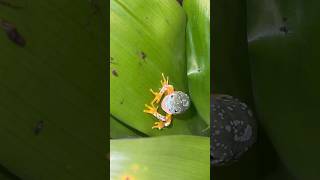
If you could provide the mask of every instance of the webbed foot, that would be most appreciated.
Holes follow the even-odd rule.
[[[153,127],[151,128],[153,129],[158,128],[160,131],[163,127],[164,129],[165,124],[164,126],[164,122],[160,121],[159,122],[155,122]]]
[[[162,80],[160,81],[162,86],[164,87],[164,86],[168,85],[169,79],[169,77],[165,78],[164,74],[162,72]]]

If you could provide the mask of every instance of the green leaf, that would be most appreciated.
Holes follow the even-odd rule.
[[[161,180],[165,179],[184,180],[188,179],[197,180],[201,180],[210,179],[210,159],[209,150],[210,142],[208,137],[188,136],[174,135],[172,136],[167,136],[126,140],[111,140],[111,168],[110,166],[111,179],[121,179],[140,180]]]
[[[161,86],[160,81],[162,72],[170,78],[169,83],[177,89],[188,93],[187,84],[185,54],[185,35],[186,19],[185,14],[181,6],[174,0],[164,0],[160,1],[140,0],[132,1],[112,0],[110,13],[111,25],[110,34],[111,32],[110,47],[111,56],[110,77],[110,107],[112,115],[124,123],[148,135],[181,134],[201,133],[194,131],[199,127],[206,128],[200,117],[196,118],[197,114],[193,106],[186,114],[178,116],[174,116],[173,126],[162,131],[151,128],[157,120],[152,116],[143,112],[145,108],[143,104],[149,104],[154,97],[149,90],[151,88],[157,91]]]
[[[111,116],[110,117],[110,136],[112,139],[125,138],[129,138],[136,137],[147,136],[139,132],[120,121]]]
[[[188,85],[191,98],[198,112],[208,125],[210,124],[210,0],[185,0],[183,3],[183,7],[186,11],[187,17],[186,39],[187,65]]]
[[[217,93],[228,94],[240,99],[242,101],[247,103],[254,110],[251,86],[250,67],[247,48],[246,27],[246,2],[241,0],[215,0],[213,7],[213,30],[212,28],[213,43],[211,44],[213,49],[212,53],[213,59],[213,74],[212,79],[213,93]],[[263,145],[265,142],[264,133],[259,129],[258,143],[251,148],[248,152],[244,154],[239,161],[230,166],[214,167],[212,171],[216,179],[242,179],[253,180],[262,179],[261,175],[264,171],[264,167],[262,169],[259,163],[263,162],[266,167],[266,163],[267,161],[262,158],[268,155],[268,159],[273,159],[269,157],[271,144]],[[261,158],[260,155],[260,148],[263,153]]]
[[[14,173],[8,171],[8,169],[0,165],[0,180],[20,180],[20,178],[19,178],[13,174]]]
[[[288,1],[284,0],[274,1],[260,1],[248,0],[248,30],[249,52],[252,68],[252,76],[256,108],[259,119],[266,130],[279,155],[292,174],[298,179],[320,179],[320,170],[319,166],[320,158],[319,154],[320,150],[319,131],[320,124],[319,117],[320,86],[319,81],[320,73],[319,69],[320,65],[319,57],[320,55],[319,47],[320,35],[319,36],[320,24],[318,20],[320,17],[319,8],[319,1],[306,1],[300,0]]]
[[[213,10],[214,17],[213,30],[213,50],[212,54],[214,63],[213,70],[213,78],[212,76],[214,93],[219,93],[228,94],[238,98],[253,106],[252,92],[251,87],[250,67],[248,55],[246,32],[246,5],[245,1],[237,0],[216,0]]]
[[[106,166],[105,160],[106,146],[106,118],[106,69],[105,53],[106,45],[106,22],[107,14],[100,10],[95,13],[89,1],[67,1],[63,0],[33,1],[20,0],[26,3],[26,6],[20,9],[14,9],[0,4],[0,18],[13,24],[26,41],[26,45],[22,48],[9,39],[3,28],[0,28],[0,113],[0,163],[10,171],[24,180],[35,180],[39,179],[52,180],[66,180],[75,179],[79,180],[98,179],[104,179]],[[101,10],[106,9],[106,1],[98,0],[97,5]],[[14,4],[18,1],[6,1]],[[43,121],[43,126],[39,122]]]

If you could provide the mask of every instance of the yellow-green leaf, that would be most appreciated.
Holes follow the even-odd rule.
[[[122,179],[139,180],[162,180],[166,179],[183,180],[205,180],[210,179],[210,156],[209,151],[210,142],[208,137],[174,135],[168,136],[122,140],[111,140],[111,152],[110,156],[111,160],[110,176],[112,180]]]

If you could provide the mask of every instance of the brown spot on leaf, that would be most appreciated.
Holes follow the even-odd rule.
[[[183,2],[183,0],[177,0],[177,1],[181,6]]]
[[[113,75],[117,77],[119,76],[117,71],[114,69],[113,68],[112,73]]]
[[[287,26],[283,25],[285,26],[282,26],[278,29],[285,34],[287,34],[289,30],[288,30]]]
[[[287,20],[289,20],[285,17],[282,18],[283,24],[279,29],[281,33],[282,31],[286,36],[288,34],[289,30],[287,24]]]
[[[39,135],[42,130],[43,130],[44,126],[44,121],[40,120],[42,121],[37,122],[35,128],[34,126],[34,130],[33,131],[35,135]]]
[[[7,34],[8,38],[16,44],[22,47],[23,47],[27,44],[26,43],[25,39],[21,36],[17,30],[18,29],[13,29],[7,32]]]
[[[108,60],[109,63],[112,64],[116,65],[118,63],[116,63],[114,58],[112,57],[111,56]]]
[[[24,47],[26,45],[26,41],[25,40],[18,31],[14,25],[7,21],[2,19],[0,19],[0,26],[6,33],[9,39],[16,44],[22,47]]]
[[[15,5],[8,1],[4,0],[0,0],[0,5],[8,7],[14,9],[19,9],[23,7]]]
[[[282,21],[283,19],[283,22],[287,22],[287,17],[283,17]]]
[[[142,50],[139,54],[140,58],[144,60],[145,60],[146,56],[146,55]]]

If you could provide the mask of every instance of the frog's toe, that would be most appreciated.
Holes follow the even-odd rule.
[[[158,128],[159,130],[163,128],[164,127],[164,123],[161,121],[157,122],[155,122],[153,127],[151,128],[153,129]]]

